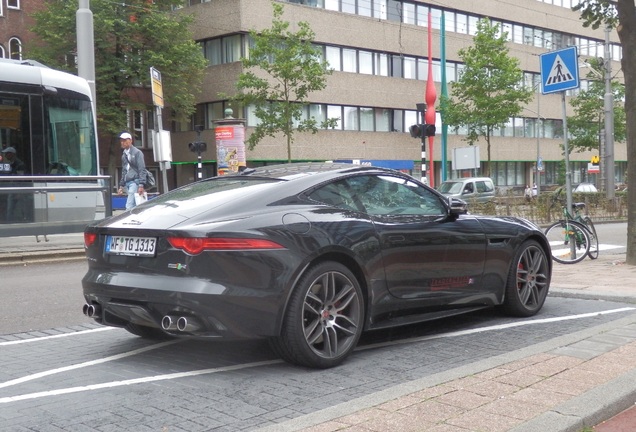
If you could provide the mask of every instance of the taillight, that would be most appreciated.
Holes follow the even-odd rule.
[[[86,233],[85,231],[84,236],[84,243],[87,248],[94,244],[97,238],[97,234],[95,233]]]
[[[191,255],[197,255],[204,251],[217,250],[252,250],[275,249],[283,249],[283,246],[275,242],[266,239],[244,238],[213,238],[169,237],[167,239],[171,246],[177,249],[180,249]]]

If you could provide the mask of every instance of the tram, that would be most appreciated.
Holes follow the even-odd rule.
[[[111,214],[109,178],[98,174],[99,166],[94,104],[88,82],[80,77],[53,69],[32,60],[0,59],[0,236],[49,234],[81,231],[87,223]]]

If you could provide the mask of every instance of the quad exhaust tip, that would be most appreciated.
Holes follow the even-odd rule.
[[[168,331],[176,331],[188,333],[194,332],[200,329],[201,325],[199,321],[192,317],[186,317],[184,316],[178,317],[170,315],[167,315],[162,318],[161,322],[161,326],[163,330]]]

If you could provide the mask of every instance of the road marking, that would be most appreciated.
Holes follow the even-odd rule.
[[[167,380],[246,369],[283,363],[283,360],[277,359],[229,366],[168,374],[158,375],[140,378],[73,387],[0,398],[0,404],[4,404],[14,402],[95,390]],[[472,334],[536,324],[540,324],[586,318],[635,310],[632,306],[616,309],[569,316],[540,319],[497,325],[422,337],[414,338],[398,341],[388,342],[356,348],[357,351],[394,345],[418,342],[429,340],[454,337]],[[45,377],[49,371],[39,373]]]
[[[0,383],[0,388],[8,387],[47,376],[91,366],[128,357],[168,346],[183,340],[172,340],[127,352],[107,357],[78,364],[62,367],[41,372],[4,382],[5,383]]]
[[[102,327],[94,329],[74,332],[48,336],[42,337],[36,337],[28,339],[24,339],[12,341],[0,342],[0,346],[16,345],[21,344],[28,343],[37,342],[45,340],[61,338],[66,337],[86,334],[96,332],[112,330],[116,329],[116,327]]]
[[[402,340],[379,343],[380,344],[369,345],[359,348],[360,350],[395,345],[431,340],[461,336],[492,331],[524,326],[537,324],[541,324],[579,319],[629,311],[636,310],[633,306],[611,310],[559,317],[521,321],[510,323],[477,328],[476,329],[464,330]]]
[[[244,364],[184,372],[160,375],[127,380],[109,382],[61,389],[0,398],[0,404],[61,395],[101,389],[132,385],[166,380],[170,380],[201,375],[240,370],[245,369],[282,363],[282,360],[269,360]]]

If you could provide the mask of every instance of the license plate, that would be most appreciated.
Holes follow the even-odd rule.
[[[134,256],[153,257],[155,253],[157,238],[149,237],[140,237],[114,236],[108,235],[106,241],[105,250],[107,254]]]

